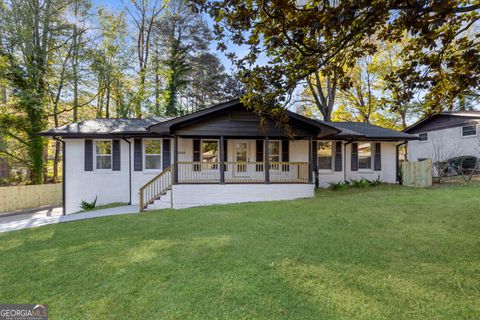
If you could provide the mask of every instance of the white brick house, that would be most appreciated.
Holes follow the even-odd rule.
[[[245,108],[237,99],[184,116],[170,119],[93,119],[45,131],[42,135],[60,139],[64,146],[64,213],[78,212],[81,200],[91,201],[97,198],[98,205],[116,202],[139,204],[142,209],[167,207],[180,208],[209,204],[292,199],[313,196],[315,185],[326,187],[329,183],[364,177],[368,179],[380,179],[385,182],[395,183],[397,175],[397,146],[417,136],[361,123],[346,123],[324,122],[310,119],[292,112],[288,112],[292,134],[288,136],[271,121],[260,127],[260,117]]]

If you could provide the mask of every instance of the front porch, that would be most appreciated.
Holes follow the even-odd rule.
[[[274,200],[313,196],[312,151],[312,138],[289,140],[280,137],[271,139],[268,137],[255,139],[215,137],[181,137],[175,136],[172,140],[172,163],[140,189],[140,207],[142,211],[151,205],[162,202],[162,207],[185,207],[189,205]],[[305,185],[305,187],[293,187],[293,185]]]
[[[248,139],[229,138],[221,137],[195,138],[189,138],[175,137],[173,145],[173,184],[204,184],[267,183],[312,183],[312,169],[312,143],[311,139],[288,140],[279,138]]]
[[[313,155],[313,140],[339,132],[336,128],[307,118],[286,110],[289,121],[289,131],[271,119],[263,118],[247,109],[241,103],[233,102],[217,106],[153,125],[147,129],[151,133],[170,138],[172,160],[162,161],[163,172],[140,189],[140,204],[142,209],[163,198],[172,208],[207,204],[290,199],[314,196],[313,175],[313,159],[317,157]]]

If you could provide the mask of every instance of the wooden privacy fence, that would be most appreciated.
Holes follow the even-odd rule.
[[[421,187],[425,187],[432,186],[432,159],[426,159],[428,160],[420,161],[406,162],[402,163],[402,184],[406,186]]]
[[[61,205],[62,201],[62,183],[57,184],[30,185],[24,186],[14,186],[0,187],[0,213],[9,212],[49,205]]]

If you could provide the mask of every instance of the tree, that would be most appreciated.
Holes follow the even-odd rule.
[[[178,108],[180,93],[187,87],[194,63],[192,60],[195,55],[200,56],[207,50],[211,39],[211,32],[205,22],[199,14],[194,12],[181,0],[174,0],[167,6],[167,11],[159,20],[155,26],[156,40],[158,41],[159,51],[163,53],[160,59],[162,66],[162,71],[165,81],[165,87],[163,95],[163,102],[166,115],[177,115],[179,112]]]
[[[400,117],[401,129],[407,128],[407,119],[418,112],[420,108],[420,102],[414,100],[420,91],[416,86],[408,82],[403,78],[398,75],[398,71],[405,66],[405,61],[402,52],[405,47],[408,44],[409,38],[405,36],[402,40],[395,43],[387,42],[380,44],[380,54],[377,58],[378,69],[380,73],[380,81],[381,95],[380,102],[384,108],[389,110]]]
[[[46,80],[49,72],[51,62],[50,57],[52,51],[65,45],[65,41],[61,40],[67,27],[62,19],[66,5],[60,0],[14,0],[7,6],[2,7],[0,13],[1,28],[0,47],[0,56],[3,62],[0,71],[0,77],[6,79],[13,89],[14,101],[13,108],[15,112],[13,115],[2,115],[1,126],[10,137],[26,147],[28,158],[28,164],[32,183],[38,184],[43,182],[45,141],[37,134],[46,128],[47,120],[46,108],[47,92]],[[5,149],[2,153],[9,153]]]
[[[197,55],[191,59],[192,69],[189,78],[189,82],[185,97],[189,108],[193,111],[199,110],[217,103],[223,102],[233,98],[238,97],[238,87],[235,89],[238,84],[232,83],[233,77],[226,75],[224,66],[221,63],[218,57],[210,52],[204,52]]]
[[[85,34],[87,32],[86,21],[91,4],[88,0],[74,0],[72,4],[73,13],[75,21],[73,23],[72,38],[72,42],[71,46],[72,50],[71,61],[73,89],[73,114],[72,118],[73,122],[78,122],[79,95],[79,81],[81,74],[82,60],[85,56],[84,52],[86,43]]]
[[[369,123],[386,127],[393,128],[397,127],[398,117],[387,108],[383,107],[381,95],[382,91],[382,83],[381,79],[383,73],[382,64],[379,63],[381,56],[381,51],[375,55],[358,58],[355,66],[349,70],[347,74],[349,85],[340,89],[337,99],[338,101],[338,107],[333,116],[334,120],[339,121],[353,121]]]
[[[166,87],[164,91],[163,99],[165,102],[165,115],[170,116],[175,116],[179,114],[178,103],[178,96],[181,90],[185,88],[187,84],[187,75],[189,72],[189,66],[186,60],[188,52],[186,47],[182,48],[179,40],[172,40],[168,59],[164,63],[166,71],[165,72],[165,77]]]
[[[138,69],[139,87],[135,97],[135,114],[137,118],[142,118],[142,107],[145,101],[146,89],[146,76],[150,60],[150,50],[152,38],[153,27],[164,7],[161,1],[157,0],[150,1],[148,0],[131,0],[130,5],[125,7],[133,21],[136,29],[136,49],[138,64]]]
[[[459,145],[449,145],[442,139],[435,137],[432,141],[432,158],[435,175],[436,173],[438,183],[441,183],[443,178],[449,174],[449,166],[450,168],[449,160],[460,155]]]
[[[450,103],[452,98],[480,84],[478,59],[479,47],[474,26],[479,18],[480,3],[472,1],[449,0],[431,1],[328,1],[318,2],[308,1],[300,4],[292,0],[219,2],[211,0],[193,0],[197,7],[211,14],[216,22],[215,29],[218,39],[230,39],[235,45],[246,45],[250,49],[245,57],[237,57],[233,52],[229,55],[239,68],[242,82],[246,85],[247,94],[241,99],[248,105],[271,115],[282,115],[277,111],[289,103],[297,85],[311,74],[324,67],[339,55],[351,51],[353,58],[375,53],[376,45],[364,40],[376,37],[382,41],[399,41],[406,33],[413,37],[405,49],[405,67],[396,72],[399,76],[427,91],[425,96],[427,108],[434,110],[434,101]],[[256,64],[260,56],[267,57],[268,61],[265,65]],[[226,45],[222,43],[219,48],[226,49]],[[446,74],[452,81],[446,81]]]
[[[129,62],[127,57],[129,52],[125,50],[127,43],[125,35],[127,30],[125,16],[122,12],[117,14],[101,7],[98,11],[100,44],[91,51],[92,67],[97,79],[97,117],[103,117],[110,118],[112,114],[112,110],[116,110],[116,115],[120,117],[128,117],[139,110],[131,110],[130,106],[134,103],[128,98],[129,90],[125,79]]]

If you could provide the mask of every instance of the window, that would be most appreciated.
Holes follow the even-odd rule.
[[[157,170],[161,169],[161,140],[155,140],[151,139],[153,140],[144,140],[145,156],[145,169],[148,170]]]
[[[463,126],[462,129],[462,136],[475,136],[477,134],[476,129],[476,125],[470,125],[466,126]]]
[[[280,162],[280,141],[269,141],[269,162]]]
[[[109,140],[98,140],[100,141],[96,141],[96,169],[112,169],[112,142]]]
[[[332,162],[333,154],[332,142],[318,142],[317,147],[317,157],[318,169],[323,170],[331,170],[332,168],[333,160]]]
[[[362,144],[358,144],[358,168],[361,169],[371,169],[372,159],[372,144],[370,143],[360,143]]]
[[[202,143],[201,155],[202,157],[202,163],[206,163],[206,169],[217,169],[218,165],[218,141],[216,140],[203,140]]]
[[[428,133],[420,133],[419,136],[419,141],[427,141],[428,139]]]
[[[273,170],[279,170],[280,155],[281,153],[280,141],[269,141],[269,157],[270,169]]]

